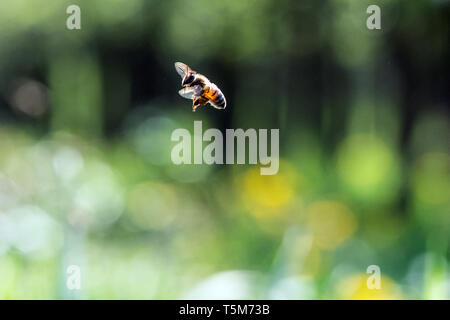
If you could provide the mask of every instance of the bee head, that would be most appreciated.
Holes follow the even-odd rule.
[[[195,78],[194,74],[190,73],[188,73],[184,78],[182,82],[182,84],[183,86],[191,84],[194,80]]]

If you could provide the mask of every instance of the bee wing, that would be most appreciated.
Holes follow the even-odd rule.
[[[185,64],[181,62],[175,62],[175,68],[178,74],[179,74],[183,79],[187,73],[191,70],[190,67]]]
[[[201,87],[197,85],[197,86],[190,87],[186,87],[182,89],[178,92],[181,97],[188,99],[193,99],[201,95]]]

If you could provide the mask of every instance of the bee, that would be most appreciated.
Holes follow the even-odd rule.
[[[175,65],[175,69],[182,78],[182,83],[183,88],[178,93],[184,98],[193,100],[193,112],[195,112],[198,107],[210,103],[215,109],[225,109],[226,105],[226,100],[224,95],[220,89],[206,77],[196,72],[184,63],[176,62]]]

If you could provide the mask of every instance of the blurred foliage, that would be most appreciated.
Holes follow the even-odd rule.
[[[450,298],[449,249],[450,222],[448,76],[448,1],[376,1],[382,12],[382,30],[371,31],[366,28],[367,8],[373,1],[331,0],[325,1],[269,0],[191,1],[97,0],[1,0],[0,5],[0,299],[124,298],[147,299],[197,298],[344,299]],[[175,166],[170,162],[171,132],[178,127],[193,130],[193,120],[203,120],[203,128],[280,128],[280,170],[277,176],[261,176],[255,166]],[[192,114],[189,102],[178,97],[179,79],[172,64],[181,60],[212,79],[226,94],[229,106],[222,112],[206,107]],[[80,292],[66,289],[67,266],[80,265],[83,283]],[[71,3],[81,6],[81,30],[68,31],[66,9]],[[368,290],[366,267],[375,264],[381,267],[382,289]]]

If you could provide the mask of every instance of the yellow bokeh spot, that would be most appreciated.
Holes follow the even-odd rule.
[[[275,175],[261,175],[259,167],[246,171],[242,178],[238,180],[238,188],[241,192],[241,199],[246,209],[254,216],[258,218],[269,218],[279,216],[283,211],[292,201],[295,195],[294,186],[295,175],[293,171],[288,169]]]
[[[357,274],[348,277],[338,283],[335,294],[338,299],[351,300],[392,300],[401,299],[401,295],[400,291],[394,282],[386,276],[381,275],[380,282],[380,289],[373,288],[369,288],[367,281],[371,275],[369,274]]]
[[[245,180],[246,188],[250,197],[261,206],[268,207],[279,207],[284,205],[289,202],[292,197],[292,190],[288,182],[284,177],[276,176],[270,176],[268,177],[260,175],[258,170],[252,170],[247,173]]]
[[[307,227],[309,228],[313,235],[314,239],[314,245],[322,249],[334,249],[353,234],[356,228],[356,220],[354,216],[346,206],[338,202],[332,201],[321,201],[313,204],[307,209],[306,218]]]

